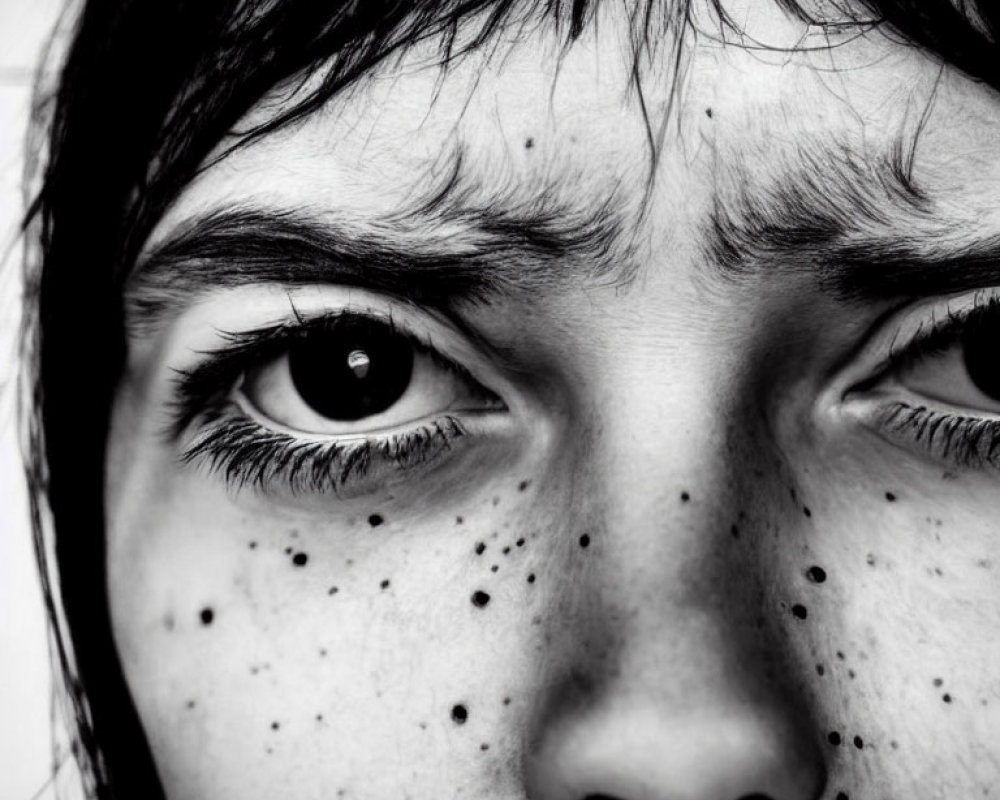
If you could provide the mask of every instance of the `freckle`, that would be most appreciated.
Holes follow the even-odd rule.
[[[456,525],[462,525],[464,522],[464,518],[461,516],[457,516],[456,519]]]
[[[175,619],[173,613],[168,613],[163,620],[163,624],[164,628],[168,631],[173,631],[175,627]]]
[[[934,569],[934,574],[938,576],[943,576],[943,572],[940,568],[936,567]]]
[[[500,501],[500,497],[495,495],[492,499],[492,504],[494,507],[499,505]]]
[[[816,671],[819,676],[824,676],[825,674],[825,669],[824,665],[820,664],[816,664]]]
[[[211,608],[207,607],[202,609],[199,616],[200,616],[201,623],[205,626],[211,625],[214,619],[214,612]]]
[[[812,566],[807,571],[806,575],[811,582],[819,584],[825,582],[827,576],[825,570],[818,566]]]
[[[499,567],[497,564],[493,564],[490,569],[492,570],[490,571],[494,573],[498,572]]]
[[[803,506],[803,512],[806,517],[809,518],[812,516],[812,513],[808,506]]]
[[[893,750],[897,750],[899,747],[898,741],[892,740],[890,742],[890,746]]]
[[[527,576],[527,583],[532,584],[535,582],[536,578],[535,574],[533,573],[532,573]]]
[[[294,565],[300,567],[305,566],[308,560],[308,555],[303,552],[298,552],[293,556],[292,561]]]
[[[950,703],[952,702],[952,698],[950,694],[946,693],[942,697],[943,702],[951,704]]]
[[[508,546],[503,548],[502,552],[504,555],[508,555],[512,549]]]
[[[935,678],[933,681],[933,685],[936,687],[939,687],[943,685],[943,679],[939,678]]]
[[[530,480],[522,480],[518,485],[518,492],[524,492],[530,485]]]
[[[327,653],[327,651],[324,647],[319,650],[319,656],[322,657],[326,657]]]
[[[485,752],[485,751],[489,750],[489,744],[485,743],[480,744],[480,750]]]
[[[848,669],[848,677],[853,680],[856,676],[856,672],[852,669]]]
[[[835,746],[839,746],[841,743],[841,736],[839,732],[835,731],[831,731],[828,735],[828,740],[831,745]]]
[[[272,730],[277,731],[280,727],[280,726],[279,722],[275,721],[273,721],[270,726]]]
[[[873,554],[869,553],[866,558],[866,563],[870,566],[875,566],[876,562],[876,558]]]
[[[509,706],[511,702],[511,698],[509,697],[504,697],[502,702],[504,706]]]
[[[737,539],[739,538],[740,532],[736,524],[732,524],[730,531],[732,538]]]
[[[337,586],[331,586],[328,591],[328,595],[332,596],[338,593],[339,589]]]
[[[468,720],[468,710],[463,704],[456,704],[451,710],[451,719],[457,724],[462,725]]]
[[[485,607],[490,601],[490,595],[484,591],[478,590],[472,594],[471,600],[474,605],[479,608]]]
[[[316,714],[315,719],[318,723],[323,721],[323,716],[320,712],[320,714]]]
[[[885,499],[889,502],[895,502],[897,498],[895,494],[889,491],[885,492]]]
[[[709,107],[705,109],[705,113],[707,117],[711,119],[713,116],[713,111],[711,107]]]
[[[862,738],[859,736],[855,736],[853,740],[854,746],[858,749],[863,749],[864,745]]]
[[[793,605],[791,610],[793,615],[797,618],[801,620],[806,619],[808,614],[807,609],[804,605],[800,604]]]
[[[381,589],[384,590],[390,587],[390,580],[388,579],[383,579],[380,584]]]
[[[257,542],[255,541],[250,541],[248,544],[248,549],[253,550],[257,548]]]
[[[579,539],[579,547],[586,549],[590,544],[590,536],[587,534],[582,534]]]
[[[475,551],[476,555],[481,555],[485,552],[487,545],[483,542],[478,542],[475,547]]]
[[[188,700],[186,704],[186,709],[191,709],[195,708],[196,703],[195,700]]]
[[[515,542],[516,546],[520,548],[524,546],[526,541],[524,538],[520,538]]]
[[[287,555],[291,555],[293,551],[292,547],[289,546],[284,548],[284,553]]]
[[[532,149],[534,146],[534,141],[532,137],[529,137],[525,140],[524,145],[525,149]]]
[[[845,654],[841,651],[838,650],[836,653],[836,657],[840,660],[844,660],[845,658]]]
[[[379,514],[375,513],[368,516],[368,524],[372,527],[377,527],[383,524],[384,520],[383,516]]]

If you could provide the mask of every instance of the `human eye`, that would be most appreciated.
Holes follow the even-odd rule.
[[[865,349],[868,361],[876,364],[873,375],[853,385],[845,395],[846,407],[864,424],[890,442],[953,468],[977,470],[1000,467],[1000,288],[945,299],[904,311],[901,318],[883,327]]]
[[[457,454],[467,437],[477,438],[492,418],[508,410],[502,399],[473,376],[467,368],[440,352],[426,332],[420,334],[396,321],[391,313],[367,307],[344,308],[292,314],[292,318],[246,330],[220,330],[222,345],[202,352],[193,367],[176,370],[170,424],[172,437],[182,441],[181,462],[206,468],[234,488],[248,487],[265,494],[277,492],[354,495],[416,473]]]

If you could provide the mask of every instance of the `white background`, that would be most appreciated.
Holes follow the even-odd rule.
[[[50,669],[41,595],[34,564],[16,433],[13,427],[14,401],[14,346],[20,308],[19,272],[22,265],[16,227],[22,210],[21,181],[25,127],[27,123],[33,70],[42,44],[62,5],[62,0],[0,0],[0,489],[0,800],[30,800],[47,795],[43,790],[53,773],[52,736],[50,721]]]

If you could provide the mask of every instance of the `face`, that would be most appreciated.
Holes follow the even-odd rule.
[[[170,798],[480,798],[690,800],[979,797],[1000,783],[1000,542],[994,453],[1000,394],[988,338],[999,330],[988,260],[974,256],[999,236],[996,98],[986,89],[877,31],[816,35],[759,3],[743,25],[766,49],[721,43],[707,11],[680,58],[665,41],[641,61],[636,84],[626,18],[607,3],[578,42],[566,50],[548,26],[527,27],[441,71],[434,46],[417,47],[309,117],[223,157],[184,191],[150,238],[131,286],[130,352],[113,413],[107,470],[109,588],[114,630],[126,676]],[[264,120],[296,99],[276,90],[247,120]]]

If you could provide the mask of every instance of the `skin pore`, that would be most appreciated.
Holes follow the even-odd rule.
[[[823,246],[899,247],[942,260],[1000,236],[993,93],[879,31],[811,31],[776,8],[755,2],[739,24],[769,47],[722,44],[708,10],[700,10],[703,35],[687,37],[681,82],[667,40],[651,49],[637,91],[626,12],[608,3],[568,50],[549,25],[514,26],[442,72],[433,42],[411,49],[303,120],[226,155],[187,187],[154,231],[129,289],[133,308],[158,308],[155,320],[135,318],[110,430],[107,487],[109,594],[121,661],[169,798],[487,798],[669,800],[980,797],[1000,782],[999,540],[991,524],[1000,511],[993,466],[956,463],[884,418],[899,400],[985,419],[1000,409],[964,376],[957,344],[882,374],[889,350],[990,291],[985,281],[911,301],[905,295],[849,298],[829,288],[815,237],[786,235],[780,252],[768,240],[782,220],[751,221],[757,199],[802,197],[801,206],[856,194],[867,200]],[[321,419],[298,399],[280,351],[245,369],[226,411],[300,438],[351,440],[430,425],[448,412],[464,435],[434,438],[407,469],[382,465],[324,492],[268,472],[261,484],[230,482],[204,458],[181,458],[220,418],[206,413],[173,427],[179,381],[240,334],[344,311],[385,320],[464,370],[459,374],[428,355],[414,361],[413,392],[381,417],[344,424]],[[251,280],[247,271],[200,255],[167,281],[152,268],[170,244],[229,214],[261,222],[232,229],[268,237],[276,218],[423,257],[426,264],[465,253],[497,276],[489,297],[421,303],[351,281]],[[547,215],[582,235],[559,258],[521,223]],[[263,100],[248,122],[266,119],[294,100],[286,87]],[[748,251],[724,269],[717,258],[721,232]],[[810,179],[819,192],[788,193]]]

